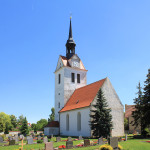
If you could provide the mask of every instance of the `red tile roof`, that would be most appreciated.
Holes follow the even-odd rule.
[[[50,121],[46,127],[59,127],[59,122],[57,121],[52,121],[51,123]]]
[[[60,111],[61,112],[67,111],[71,110],[85,107],[90,106],[91,102],[93,101],[97,93],[102,86],[103,84],[106,79],[107,78],[103,79],[94,83],[88,85],[80,88],[76,89],[66,104]]]
[[[133,111],[135,111],[135,105],[125,105],[125,118],[129,118],[132,114]]]

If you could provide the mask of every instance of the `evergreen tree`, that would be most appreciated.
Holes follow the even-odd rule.
[[[144,114],[144,118],[146,122],[146,127],[149,127],[150,125],[150,69],[148,69],[148,72],[146,81],[143,83],[145,83],[144,88],[144,93],[143,91],[144,95],[144,99],[143,104],[144,104],[143,107]]]
[[[141,128],[141,132],[143,133],[145,126],[144,116],[143,107],[143,99],[142,88],[140,84],[140,81],[137,87],[138,91],[136,94],[138,95],[137,98],[134,99],[135,109],[132,113],[132,117],[135,119],[130,123],[134,126],[135,126],[136,129],[140,124]]]
[[[27,135],[29,133],[28,124],[26,117],[22,120],[22,124],[20,130],[22,134]]]
[[[54,121],[55,117],[55,111],[54,107],[52,108],[51,109],[51,114],[49,115],[48,122]]]
[[[93,132],[93,136],[100,137],[102,136],[106,138],[109,136],[110,136],[111,131],[112,127],[112,115],[110,114],[111,110],[112,109],[108,108],[108,105],[101,89],[100,89],[97,95],[97,100],[96,104],[92,105],[93,107],[92,111],[91,109],[91,113],[90,115],[91,119],[90,123],[91,129]]]

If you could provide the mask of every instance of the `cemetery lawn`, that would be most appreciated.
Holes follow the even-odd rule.
[[[124,142],[124,141],[118,143],[123,147],[124,150],[150,150],[150,143],[144,141],[150,141],[150,139],[136,139],[128,138],[128,140]],[[44,143],[40,144],[36,144],[28,145],[24,145],[24,150],[36,149],[40,149],[44,148]],[[17,145],[13,146],[0,146],[0,150],[15,150],[20,149],[18,148],[22,146],[20,145]],[[74,150],[76,149],[77,150],[95,150],[99,148],[101,146],[97,145],[99,146],[94,146],[79,148],[74,148]],[[60,146],[61,145],[66,145],[66,142],[64,141],[60,141],[62,142],[54,142],[53,146],[56,147]],[[74,146],[75,145],[79,144],[84,141],[82,140],[78,141],[73,141]],[[66,138],[62,138],[62,140],[66,140]],[[96,140],[94,139],[90,139],[94,141]],[[26,143],[25,140],[24,143]]]

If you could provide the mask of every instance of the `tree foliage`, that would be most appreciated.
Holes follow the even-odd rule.
[[[51,109],[51,114],[49,115],[48,122],[54,121],[55,117],[55,110],[53,106]]]
[[[37,130],[40,131],[44,131],[44,127],[48,124],[48,121],[46,119],[42,119],[38,121],[36,125]]]
[[[110,136],[111,131],[112,127],[112,115],[110,114],[111,110],[112,109],[108,108],[108,105],[105,98],[103,93],[101,89],[100,89],[97,95],[97,100],[96,104],[93,104],[93,109],[91,109],[91,113],[90,115],[91,119],[90,124],[92,132],[93,130],[93,135],[97,137],[101,137],[102,136],[108,138],[106,137]]]
[[[129,130],[129,126],[128,119],[124,117],[124,128],[125,130]]]
[[[5,130],[9,128],[10,125],[11,127],[11,120],[9,115],[8,115],[3,112],[1,112],[0,115],[0,130],[1,132],[5,132]]]
[[[33,129],[36,134],[37,132],[37,124],[33,123],[31,125],[32,131]]]
[[[15,115],[10,115],[11,123],[13,126],[13,128],[16,128],[17,126],[17,119]]]
[[[27,135],[29,133],[28,124],[26,117],[22,120],[22,124],[20,130],[22,134]]]
[[[136,129],[140,124],[141,128],[142,133],[143,132],[145,127],[144,115],[143,108],[143,99],[142,88],[140,84],[140,81],[137,87],[138,91],[136,94],[137,94],[137,98],[134,99],[135,109],[132,113],[132,117],[135,119],[130,123],[134,126],[135,126]]]
[[[144,95],[144,99],[143,104],[144,109],[143,110],[144,114],[144,118],[146,126],[147,127],[149,127],[150,125],[150,69],[148,69],[148,72],[146,81],[143,83],[145,83],[144,88],[144,93],[143,91]]]

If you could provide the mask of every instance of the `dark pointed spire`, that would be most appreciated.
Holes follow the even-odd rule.
[[[75,53],[75,47],[76,45],[73,39],[72,32],[72,27],[71,20],[71,16],[70,18],[70,24],[69,31],[69,35],[66,45],[66,56],[68,59],[74,55]]]
[[[72,38],[73,38],[72,35],[72,27],[71,20],[71,16],[70,18],[70,22],[69,35],[69,39]]]

